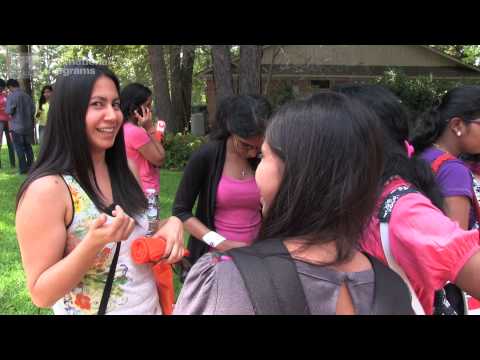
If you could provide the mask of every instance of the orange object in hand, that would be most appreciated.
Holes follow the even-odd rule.
[[[143,264],[151,262],[156,262],[160,261],[163,257],[165,252],[166,244],[164,238],[146,237],[141,237],[134,240],[131,247],[131,254],[134,261],[138,264]]]
[[[157,141],[163,141],[166,125],[165,121],[161,120],[157,120],[156,131],[154,135],[154,136]]]
[[[152,267],[158,292],[159,299],[163,314],[170,315],[173,313],[173,304],[175,300],[175,293],[173,279],[173,272],[170,264],[162,263],[158,263]],[[166,245],[165,239],[158,237],[141,237],[134,240],[131,246],[131,255],[135,263],[140,264],[155,263],[161,260],[164,256]],[[184,250],[184,256],[188,256],[189,254],[188,250]]]
[[[158,131],[157,130],[154,134],[155,141],[156,140],[160,142],[164,141],[163,140],[163,133],[162,133]]]

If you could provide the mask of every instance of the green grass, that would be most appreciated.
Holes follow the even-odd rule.
[[[33,315],[42,314],[52,314],[52,311],[48,309],[38,309],[31,301],[27,288],[15,231],[15,198],[18,190],[25,177],[24,175],[19,175],[17,169],[10,169],[6,144],[4,144],[0,152],[1,162],[3,167],[0,171],[0,314],[10,314],[14,315],[23,314]],[[160,213],[162,218],[169,216],[177,187],[181,176],[181,172],[168,171],[161,169],[161,176]],[[177,278],[175,278],[175,285],[177,292],[180,290],[180,284]],[[35,145],[34,150],[36,154],[38,149]]]

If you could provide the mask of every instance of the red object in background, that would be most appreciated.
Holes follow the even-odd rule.
[[[160,263],[153,266],[153,271],[159,297],[159,299],[163,314],[170,315],[173,313],[173,304],[175,300],[175,292],[173,278],[173,272],[170,264]],[[158,237],[141,237],[134,240],[131,246],[131,255],[135,263],[140,264],[155,263],[161,260],[164,256],[166,245],[165,239]],[[184,256],[188,256],[189,254],[188,250],[184,250]]]
[[[165,121],[161,120],[158,120],[157,122],[155,135],[154,135],[156,140],[158,141],[162,141],[164,137],[166,125]]]

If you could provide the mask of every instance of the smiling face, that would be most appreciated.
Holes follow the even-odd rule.
[[[274,153],[269,145],[265,141],[261,147],[262,151],[262,159],[257,168],[255,175],[255,179],[261,195],[262,213],[265,216],[274,199],[279,189],[284,173],[284,162]]]
[[[114,82],[109,78],[105,76],[101,76],[96,81],[92,90],[86,115],[86,132],[91,152],[103,152],[113,146],[117,134],[123,122],[123,115],[120,109],[120,101],[118,92]]]

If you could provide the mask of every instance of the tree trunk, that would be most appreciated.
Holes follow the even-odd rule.
[[[28,45],[18,45],[17,50],[18,48],[20,67],[20,75],[18,80],[23,90],[32,97],[32,87],[31,78],[32,76],[30,67],[31,57],[31,47]]]
[[[273,72],[273,66],[275,62],[275,60],[281,49],[279,46],[274,46],[274,48],[272,50],[272,57],[271,62],[269,68],[267,79],[264,89],[264,96],[268,96],[268,92],[270,83],[272,78]]]
[[[185,126],[190,132],[191,128],[190,123],[191,111],[192,91],[192,87],[193,69],[195,58],[195,45],[184,45],[183,49],[182,68],[181,75],[183,107],[183,110],[185,122]]]
[[[170,77],[171,93],[172,107],[173,111],[172,118],[174,120],[174,124],[170,127],[175,133],[184,131],[184,113],[182,93],[181,72],[181,45],[170,45],[170,59],[169,63],[170,67]]]
[[[230,45],[212,45],[212,55],[214,74],[214,78],[216,91],[216,101],[217,107],[223,98],[234,95],[233,84],[231,69]]]
[[[172,106],[170,98],[167,73],[164,56],[163,45],[148,45],[148,54],[152,75],[154,92],[155,108],[156,114],[158,118],[167,122],[167,128],[166,130],[170,132],[175,131],[174,125],[174,120],[172,117]]]
[[[239,82],[239,94],[261,94],[261,69],[262,49],[262,45],[240,45],[240,50]]]

